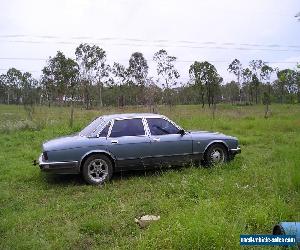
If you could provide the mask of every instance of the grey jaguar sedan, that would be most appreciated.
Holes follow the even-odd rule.
[[[75,173],[82,174],[83,178],[90,184],[100,184],[110,179],[115,172],[128,170],[141,169],[149,169],[157,166],[172,165],[180,165],[192,161],[202,162],[207,165],[213,165],[223,163],[234,158],[235,155],[241,152],[237,138],[216,132],[198,131],[186,131],[165,116],[156,114],[146,113],[140,113],[123,114],[105,115],[97,118],[93,121],[79,133],[75,135],[63,137],[48,141],[43,144],[43,152],[39,159],[39,166],[41,170],[49,172],[60,173]]]

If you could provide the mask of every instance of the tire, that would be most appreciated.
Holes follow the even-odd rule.
[[[82,175],[85,181],[89,184],[96,185],[100,185],[110,180],[113,174],[113,165],[111,159],[106,156],[101,154],[97,154],[89,157],[88,158],[84,163],[82,170]]]
[[[223,145],[219,143],[218,143],[210,146],[209,147],[205,152],[204,157],[204,162],[206,166],[213,166],[223,164],[228,161],[229,157],[228,156],[228,152],[227,148]]]

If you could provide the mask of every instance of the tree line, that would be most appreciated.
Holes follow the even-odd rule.
[[[42,70],[41,78],[37,80],[28,72],[22,72],[15,68],[11,68],[4,74],[0,75],[0,103],[13,104],[22,104],[29,109],[36,104],[49,105],[58,105],[83,106],[87,109],[105,106],[146,105],[152,106],[164,104],[170,105],[179,104],[198,104],[212,106],[220,102],[228,102],[233,104],[248,105],[263,103],[268,105],[272,102],[287,103],[300,103],[300,64],[295,69],[283,69],[273,68],[261,60],[252,60],[245,68],[238,59],[234,59],[228,66],[228,71],[235,76],[235,80],[225,84],[214,65],[206,61],[195,61],[189,68],[189,80],[184,83],[180,82],[180,75],[175,66],[177,58],[168,54],[163,48],[154,54],[153,60],[156,64],[157,77],[149,76],[149,66],[143,54],[139,52],[134,52],[129,59],[128,67],[116,62],[111,65],[107,63],[107,52],[97,45],[81,44],[75,49],[75,59],[68,58],[60,50],[54,57],[50,57]]]

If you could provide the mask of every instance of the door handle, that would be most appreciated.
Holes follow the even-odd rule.
[[[117,144],[118,142],[118,140],[111,140],[112,145],[113,144]]]
[[[153,141],[158,142],[160,141],[160,138],[153,138]]]

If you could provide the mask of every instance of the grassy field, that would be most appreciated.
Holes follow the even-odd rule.
[[[89,186],[84,183],[79,176],[59,176],[42,174],[38,167],[32,165],[32,160],[37,158],[41,151],[41,144],[45,140],[77,131],[94,117],[103,113],[148,111],[142,107],[128,108],[122,110],[108,109],[87,111],[78,109],[75,113],[75,125],[73,129],[68,128],[68,108],[36,107],[33,121],[28,121],[22,106],[0,106],[0,249],[109,249],[113,248],[132,249],[232,249],[239,248],[239,234],[270,234],[273,226],[280,221],[300,221],[300,105],[271,105],[272,117],[264,119],[264,106],[241,107],[226,105],[219,105],[214,121],[209,109],[202,109],[198,106],[180,106],[169,108],[160,107],[159,112],[168,116],[186,129],[216,130],[239,138],[242,152],[234,161],[223,166],[210,169],[199,167],[180,168],[147,172],[132,172],[114,176],[111,182],[102,187]],[[160,215],[161,219],[142,230],[134,223],[134,218],[144,214]]]

